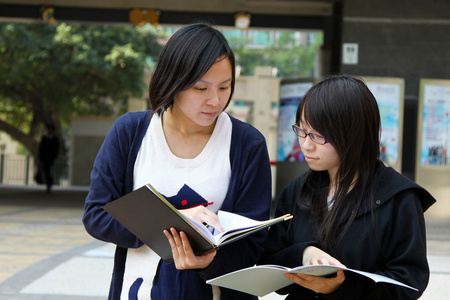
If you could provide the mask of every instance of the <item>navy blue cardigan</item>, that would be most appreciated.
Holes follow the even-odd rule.
[[[127,249],[141,247],[142,242],[105,211],[102,207],[107,203],[116,199],[132,191],[133,185],[133,173],[135,161],[144,136],[150,123],[151,111],[127,113],[117,119],[100,149],[93,166],[90,189],[86,199],[83,222],[88,233],[100,240],[117,244],[114,262],[114,267],[109,299],[120,299]],[[237,213],[256,220],[264,220],[270,218],[271,190],[271,171],[267,148],[264,136],[252,126],[231,117],[232,123],[232,134],[230,154],[231,170],[231,178],[227,194],[221,209],[227,211]],[[267,236],[267,231],[261,231],[222,248],[217,254],[210,266],[206,269],[195,272],[203,281],[242,268],[254,265],[262,255],[264,242]],[[258,299],[249,295],[221,288],[221,299]],[[196,288],[190,285],[189,289]],[[181,291],[181,295],[186,294]]]

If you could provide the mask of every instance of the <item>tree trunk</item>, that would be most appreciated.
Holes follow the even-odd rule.
[[[17,141],[23,145],[32,155],[37,155],[38,149],[38,144],[39,142],[32,136],[26,134],[2,120],[0,118],[0,131],[3,131],[9,135],[13,139]]]

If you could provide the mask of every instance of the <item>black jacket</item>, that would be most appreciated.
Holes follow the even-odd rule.
[[[291,285],[279,291],[280,294],[290,294],[286,299],[397,299],[418,299],[427,286],[429,278],[429,268],[426,255],[426,232],[423,212],[435,202],[434,198],[425,190],[391,168],[386,167],[380,163],[380,182],[375,200],[375,207],[376,222],[373,222],[370,212],[361,209],[352,225],[338,245],[327,252],[349,268],[375,273],[389,277],[419,289],[419,293],[407,288],[390,284],[380,283],[375,284],[372,280],[350,272],[345,273],[346,278],[343,284],[334,292],[327,295],[317,294],[296,284]],[[288,267],[295,267],[302,265],[302,254],[305,247],[311,245],[321,248],[314,235],[313,226],[314,222],[310,211],[303,210],[297,205],[292,222],[282,222],[270,228],[267,250],[260,264],[276,264]],[[304,174],[290,183],[282,192],[279,198],[275,214],[277,216],[293,212],[297,192],[298,192]]]

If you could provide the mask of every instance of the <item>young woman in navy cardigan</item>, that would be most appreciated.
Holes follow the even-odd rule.
[[[206,280],[241,268],[254,265],[262,254],[267,231],[262,231],[225,246],[218,251],[198,256],[194,255],[186,235],[173,229],[164,233],[173,248],[174,264],[167,264],[102,208],[106,204],[146,184],[150,183],[176,207],[200,223],[205,222],[218,230],[222,230],[216,214],[219,209],[243,215],[256,220],[269,219],[271,198],[271,169],[265,139],[255,128],[232,117],[224,112],[232,97],[235,81],[235,61],[233,53],[223,35],[208,24],[199,23],[185,26],[175,32],[163,49],[150,83],[149,96],[153,111],[128,113],[118,118],[105,140],[96,158],[91,176],[91,186],[86,201],[83,221],[88,232],[94,237],[117,245],[109,299],[212,299],[257,299],[250,295],[207,285]]]

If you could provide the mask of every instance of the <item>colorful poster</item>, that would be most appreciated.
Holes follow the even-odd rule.
[[[300,151],[300,147],[298,142],[298,138],[292,130],[292,126],[295,122],[296,111],[302,97],[311,86],[312,88],[313,82],[305,82],[282,84],[280,88],[280,105],[279,109],[278,150],[277,161],[305,161]]]
[[[403,100],[404,80],[397,78],[367,78],[365,80],[369,88],[377,101],[380,113],[381,123],[380,154],[380,159],[391,166],[397,166],[399,170],[401,148],[400,139],[402,130],[401,113],[403,109]]]
[[[422,83],[422,117],[421,138],[421,147],[420,164],[426,166],[445,166],[450,164],[450,158],[448,152],[450,144],[450,81],[442,85],[429,79],[429,83]]]

